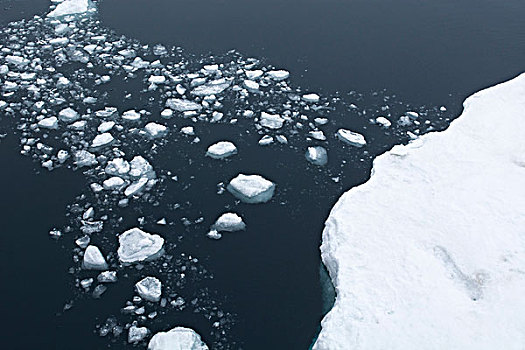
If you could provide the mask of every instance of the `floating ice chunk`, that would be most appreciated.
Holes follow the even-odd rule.
[[[113,283],[117,282],[117,272],[115,271],[102,271],[97,277],[97,281],[100,283]]]
[[[168,128],[166,126],[152,122],[149,122],[144,128],[144,129],[149,137],[153,139],[162,137],[166,136],[168,132]]]
[[[146,338],[149,332],[149,329],[145,327],[138,327],[134,325],[133,325],[129,328],[128,335],[128,343],[135,344],[140,342]]]
[[[109,175],[120,176],[122,176],[128,174],[131,168],[129,162],[128,162],[122,158],[116,158],[108,162],[105,169],[105,173]]]
[[[208,350],[207,346],[201,339],[200,335],[190,328],[177,327],[167,332],[158,332],[152,337],[148,345],[148,350]]]
[[[319,102],[320,96],[314,93],[309,93],[311,94],[306,94],[302,96],[303,101],[307,102],[308,103],[315,103]]]
[[[91,239],[89,235],[85,235],[75,240],[75,244],[81,248],[84,249],[88,247]]]
[[[253,70],[251,71],[247,70],[246,72],[245,70],[246,77],[250,80],[256,80],[260,78],[264,73],[262,70]]]
[[[68,87],[70,84],[70,80],[65,77],[60,77],[57,82],[57,88],[59,88],[59,89]]]
[[[419,118],[419,114],[417,112],[411,111],[407,111],[405,114],[412,119],[415,119]]]
[[[214,74],[218,72],[219,68],[220,67],[216,64],[211,64],[213,65],[204,65],[203,70],[204,68],[205,73],[210,74]]]
[[[276,70],[268,72],[268,75],[271,79],[277,81],[287,80],[290,74],[288,71],[284,70]]]
[[[80,150],[74,153],[74,155],[75,163],[77,167],[86,167],[95,165],[98,163],[96,159],[95,155],[85,150]]]
[[[164,76],[151,76],[148,78],[148,82],[159,85],[157,84],[164,84],[166,81],[166,77]]]
[[[95,115],[100,118],[108,118],[112,116],[118,112],[116,111],[118,111],[116,107],[106,107],[102,110],[99,110],[95,112]]]
[[[324,141],[327,139],[323,132],[324,131],[319,130],[317,131],[310,131],[308,134],[308,136],[312,138],[320,141]]]
[[[237,149],[235,145],[231,142],[227,141],[221,141],[214,144],[209,147],[205,155],[215,159],[223,159],[228,157],[237,153]]]
[[[172,110],[167,108],[168,109],[164,109],[161,113],[161,117],[166,118],[164,119],[169,119],[173,117],[173,112]]]
[[[172,99],[168,99],[166,103],[166,107],[170,108],[172,110],[180,112],[193,111],[199,111],[203,108],[200,104],[184,99],[170,98]]]
[[[382,116],[375,118],[376,123],[386,128],[390,127],[391,125],[391,121],[386,118]]]
[[[141,177],[138,181],[134,182],[127,187],[124,191],[124,196],[129,197],[139,194],[145,189],[147,184],[148,184],[149,179],[145,177]]]
[[[227,190],[240,200],[246,203],[263,203],[269,201],[273,196],[275,188],[275,184],[259,175],[251,175],[239,174],[238,176],[231,180],[227,187]]]
[[[272,136],[266,135],[265,134],[258,142],[258,144],[262,146],[266,146],[272,144],[274,142],[274,138]]]
[[[276,135],[275,138],[279,143],[283,144],[287,144],[288,142],[287,138],[283,135],[279,134],[280,135]]]
[[[116,123],[112,121],[106,121],[108,122],[103,122],[99,125],[97,130],[101,133],[104,133],[109,131],[114,127]]]
[[[154,277],[148,276],[141,280],[135,284],[135,288],[138,294],[144,299],[148,301],[155,302],[161,301],[160,300],[162,292],[162,285],[161,281]]]
[[[207,237],[211,239],[218,240],[222,238],[222,234],[220,234],[217,230],[213,229],[212,229],[207,233]]]
[[[59,119],[67,123],[70,123],[75,121],[79,119],[80,116],[79,116],[78,112],[77,112],[71,108],[68,107],[60,111],[58,115]]]
[[[129,174],[131,177],[138,178],[147,177],[145,178],[152,179],[156,177],[156,176],[152,166],[144,157],[140,156],[135,156],[130,163],[130,169]]]
[[[122,115],[122,119],[129,121],[136,121],[140,120],[141,116],[137,111],[133,110],[127,110],[129,111],[125,111]]]
[[[194,128],[191,126],[188,126],[181,128],[181,132],[186,135],[191,136],[195,135]]]
[[[68,15],[76,15],[84,13],[89,10],[90,2],[87,0],[65,0],[57,5],[55,9],[46,16],[53,18],[60,17]]]
[[[60,163],[64,163],[69,157],[69,152],[65,150],[59,150],[57,153],[57,158]]]
[[[271,129],[278,129],[282,128],[283,125],[285,120],[279,115],[277,114],[270,114],[265,112],[261,112],[261,116],[259,122],[261,126]]]
[[[365,145],[366,145],[366,141],[363,135],[360,134],[349,130],[343,129],[339,129],[336,134],[336,137],[343,142],[356,147],[361,147]]]
[[[138,228],[133,228],[128,230],[119,236],[119,247],[117,251],[119,259],[122,263],[130,263],[141,262],[146,260],[150,260],[162,255],[164,240],[161,236],[155,234],[151,234],[141,230]]]
[[[238,214],[229,212],[231,213],[225,213],[220,216],[211,228],[219,232],[223,231],[230,232],[245,230],[246,226],[242,218]]]
[[[326,165],[328,161],[328,157],[327,152],[325,148],[320,146],[316,146],[312,147],[308,147],[308,148],[305,155],[307,160],[311,163],[315,165],[322,166]]]
[[[221,93],[225,90],[230,86],[230,82],[224,79],[219,79],[210,82],[204,85],[199,86],[192,90],[191,93],[192,94],[196,96],[202,96],[217,95]]]
[[[125,184],[125,180],[117,176],[115,176],[108,179],[107,179],[103,182],[103,186],[105,190],[118,190],[122,188]]]
[[[259,91],[259,85],[257,82],[250,80],[244,80],[243,84],[244,86],[248,91],[255,92]]]
[[[104,133],[100,134],[99,134],[94,138],[91,144],[92,149],[93,148],[100,148],[108,146],[112,144],[115,140],[111,133],[107,132]]]
[[[49,129],[58,129],[58,120],[57,118],[53,116],[53,117],[44,118],[38,122],[38,126],[42,128]]]
[[[9,55],[5,57],[5,60],[8,65],[9,64],[20,67],[25,66],[30,62],[29,60],[21,56]]]
[[[85,269],[96,270],[106,270],[108,267],[107,263],[104,257],[97,246],[91,245],[86,248],[84,254],[82,267]]]

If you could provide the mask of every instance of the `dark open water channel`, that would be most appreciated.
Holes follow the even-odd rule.
[[[270,64],[290,70],[293,84],[330,95],[335,93],[380,91],[385,88],[410,106],[448,106],[447,118],[460,114],[462,100],[474,91],[515,76],[525,69],[525,3],[521,1],[374,1],[183,1],[105,0],[98,6],[101,22],[118,33],[145,43],[182,46],[189,55],[221,55],[233,48],[244,55],[265,59]],[[181,181],[203,193],[198,198],[175,187],[160,201],[166,203],[192,201],[184,215],[193,219],[204,215],[207,224],[193,231],[178,223],[171,228],[190,237],[180,243],[183,249],[199,256],[215,278],[207,285],[218,295],[224,309],[236,316],[227,336],[233,348],[254,349],[307,349],[317,332],[322,312],[321,288],[319,282],[319,238],[329,210],[341,192],[367,180],[372,157],[383,152],[393,144],[407,140],[397,135],[368,131],[370,158],[349,157],[341,152],[330,158],[334,165],[346,160],[339,184],[335,183],[288,148],[282,147],[270,151],[254,145],[258,139],[218,125],[201,130],[198,148],[183,142],[177,149],[162,149],[163,167],[180,173]],[[9,134],[0,141],[1,182],[3,186],[0,213],[3,224],[0,245],[4,343],[8,349],[91,349],[132,347],[119,341],[113,343],[94,334],[95,327],[132,297],[131,282],[124,280],[98,300],[79,298],[71,310],[57,317],[65,302],[73,298],[72,279],[67,271],[71,264],[70,243],[50,240],[48,230],[66,224],[66,208],[85,187],[86,181],[81,173],[59,168],[51,173],[19,154],[18,140],[8,121],[0,120],[0,132]],[[240,172],[262,173],[284,189],[272,202],[261,207],[234,205],[228,196],[215,196],[216,184]],[[211,221],[229,205],[249,219],[247,232],[228,236],[217,242],[201,238]],[[238,157],[223,165],[212,161],[190,163],[186,157],[201,154],[209,144],[224,138],[234,140],[240,150]],[[1,1],[0,20],[1,25],[45,10],[48,1]],[[181,323],[195,328],[211,344],[209,325],[200,317],[187,312],[158,322],[151,328],[161,329]],[[169,211],[134,208],[136,215],[129,215],[130,226],[138,215],[154,218],[171,215]],[[363,120],[341,120],[335,121],[358,130],[368,130]],[[116,82],[112,88],[133,91],[131,87]],[[363,104],[381,104],[369,97],[359,101]],[[446,127],[446,122],[435,120],[436,128]],[[150,230],[162,231],[150,224]]]

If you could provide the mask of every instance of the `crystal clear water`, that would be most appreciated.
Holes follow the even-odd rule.
[[[196,304],[181,311],[166,311],[154,320],[145,322],[154,332],[182,324],[196,329],[213,348],[276,349],[307,349],[317,332],[322,313],[318,247],[324,220],[341,192],[367,180],[374,156],[409,138],[401,132],[387,132],[370,124],[367,119],[378,115],[386,94],[393,116],[412,110],[424,111],[433,128],[442,129],[460,110],[461,101],[472,92],[521,72],[525,55],[525,30],[520,22],[525,6],[519,1],[500,3],[481,1],[425,3],[409,1],[351,1],[289,1],[285,3],[269,1],[168,1],[106,0],[100,4],[101,25],[142,43],[183,46],[185,55],[210,61],[209,52],[219,62],[231,60],[226,51],[235,49],[243,55],[264,59],[266,63],[290,70],[293,85],[339,97],[345,103],[336,104],[324,133],[331,136],[341,126],[366,134],[369,143],[364,154],[331,141],[329,166],[321,170],[306,163],[303,154],[308,141],[292,139],[291,146],[260,147],[256,144],[261,135],[247,133],[253,122],[241,119],[234,128],[226,124],[197,124],[196,129],[201,142],[196,145],[179,136],[155,150],[155,167],[179,175],[179,182],[164,182],[154,205],[139,201],[124,209],[103,207],[104,213],[124,219],[114,221],[101,244],[108,251],[115,248],[111,236],[137,224],[138,217],[145,217],[143,227],[170,238],[172,259],[161,261],[169,266],[196,268],[189,283],[173,288],[190,303],[197,298]],[[144,271],[128,269],[119,272],[120,281],[97,300],[75,287],[75,278],[86,277],[72,260],[75,208],[67,205],[83,206],[95,199],[76,197],[86,192],[87,178],[78,172],[60,168],[50,173],[19,153],[19,135],[14,132],[16,122],[3,117],[0,132],[8,135],[0,141],[0,159],[5,165],[0,178],[5,187],[2,200],[1,271],[5,317],[2,323],[11,349],[54,348],[59,349],[128,348],[124,337],[99,337],[96,327],[114,315],[120,324],[134,320],[119,311],[133,295],[133,284],[139,275],[161,273],[166,283],[173,274],[161,265],[145,266]],[[270,203],[258,206],[237,203],[227,194],[217,195],[217,184],[228,180],[240,172],[259,173],[277,183],[277,195]],[[157,111],[147,100],[152,94],[142,92],[140,84],[116,78],[100,88],[107,92],[107,105]],[[225,236],[218,242],[205,238],[209,225],[225,209],[238,211],[247,221],[248,231]],[[1,24],[45,11],[47,1],[2,1]],[[201,157],[209,144],[222,139],[233,140],[241,151],[228,162],[217,162]],[[203,309],[216,307],[225,314],[224,335],[217,335]],[[73,225],[73,233],[55,242],[46,234],[51,228]],[[127,145],[146,152],[152,144],[137,142]],[[204,216],[204,222],[187,226],[181,223],[183,217],[193,221]],[[160,228],[154,221],[166,216],[172,224]],[[188,254],[198,257],[199,263],[186,263]],[[61,312],[65,303],[73,300],[72,310]],[[64,72],[71,75],[75,67],[65,66]],[[439,113],[436,108],[447,105],[447,113]],[[348,94],[352,89],[364,94]]]

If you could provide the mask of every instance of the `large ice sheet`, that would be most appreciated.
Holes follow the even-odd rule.
[[[525,342],[525,219],[525,166],[518,160],[525,157],[525,91],[525,73],[513,80],[477,93],[465,101],[463,114],[444,132],[427,134],[408,146],[397,146],[375,160],[371,180],[345,193],[334,207],[326,223],[320,253],[338,293],[335,305],[322,322],[322,330],[313,349],[522,349]]]

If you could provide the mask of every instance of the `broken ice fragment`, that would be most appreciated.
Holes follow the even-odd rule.
[[[147,134],[151,139],[158,138],[166,136],[168,132],[168,128],[166,126],[152,122],[149,122],[144,128]]]
[[[246,203],[263,203],[269,201],[273,196],[275,188],[275,184],[259,175],[251,175],[239,174],[238,176],[231,180],[226,189],[237,198]]]
[[[156,302],[160,301],[162,284],[161,281],[154,277],[149,276],[143,279],[135,284],[135,288],[138,294],[144,299],[152,302]]]
[[[173,350],[177,349],[192,350],[208,350],[208,346],[202,341],[200,335],[190,328],[176,327],[167,332],[159,332],[154,335],[149,342],[148,346],[148,350]]]
[[[279,115],[277,114],[270,114],[265,112],[261,112],[261,116],[259,122],[261,126],[271,129],[280,129],[283,125],[285,120]]]
[[[132,344],[135,344],[140,342],[146,338],[149,332],[148,328],[144,327],[138,327],[134,325],[133,325],[129,328],[128,335],[128,342]]]
[[[390,127],[391,126],[391,122],[386,118],[382,116],[380,116],[375,119],[376,123],[386,128]]]
[[[104,270],[108,268],[106,261],[99,249],[99,248],[93,245],[89,245],[84,252],[84,256],[82,265],[84,269],[97,270]]]
[[[58,115],[59,119],[64,122],[69,123],[73,122],[79,119],[79,115],[78,112],[77,112],[71,108],[68,107],[60,111]]]
[[[308,148],[305,155],[307,160],[311,163],[315,165],[323,166],[327,164],[328,160],[327,152],[325,148],[320,146],[316,146],[314,147],[308,147]]]
[[[166,103],[166,107],[170,108],[172,110],[180,112],[193,111],[200,111],[203,107],[199,104],[188,100],[172,98],[173,99],[168,99]]]
[[[149,180],[145,177],[141,177],[138,181],[134,182],[127,187],[124,191],[125,196],[128,197],[135,196],[133,195],[139,194],[144,190]]]
[[[89,10],[90,2],[87,0],[65,0],[57,5],[56,8],[47,15],[48,17],[55,18],[69,15],[73,15],[85,13]]]
[[[274,70],[276,71],[272,71],[268,72],[268,76],[273,80],[277,81],[281,81],[287,79],[289,76],[290,75],[288,71],[284,70]]]
[[[104,133],[96,135],[91,144],[92,149],[93,148],[102,148],[111,145],[115,140],[111,133],[107,132]]]
[[[314,93],[310,93],[312,94],[306,94],[302,96],[303,101],[307,102],[308,103],[315,103],[319,102],[320,96]]]
[[[258,144],[262,146],[266,146],[272,144],[274,141],[273,137],[268,135],[264,135],[258,142]]]
[[[119,236],[119,247],[117,251],[119,259],[122,263],[133,263],[147,260],[151,260],[163,254],[163,249],[164,239],[160,236],[155,234],[151,234],[141,230],[138,228],[133,228],[123,233]]]
[[[117,282],[117,275],[116,271],[102,271],[97,277],[97,281],[100,283],[113,283]]]
[[[55,117],[50,117],[42,119],[38,122],[38,126],[42,128],[49,129],[58,129],[58,119]]]
[[[339,129],[336,135],[339,140],[343,141],[343,142],[356,147],[361,147],[365,145],[366,145],[366,141],[363,135],[360,134],[349,130],[343,129]]]
[[[220,216],[211,228],[219,232],[224,231],[229,232],[233,232],[247,229],[246,226],[242,218],[238,214],[229,212],[231,213],[225,213]]]
[[[105,190],[118,190],[122,188],[125,184],[125,182],[122,178],[115,176],[105,180],[102,184]]]
[[[214,144],[209,147],[205,155],[215,159],[223,159],[228,157],[237,153],[237,149],[235,145],[231,142],[227,141],[221,141]]]
[[[75,163],[79,168],[81,167],[92,166],[97,164],[98,163],[96,159],[95,155],[85,150],[80,150],[74,153]]]
[[[121,158],[116,158],[108,162],[107,166],[105,168],[105,173],[109,175],[120,176],[127,174],[128,174],[131,168],[129,162]]]
[[[139,113],[134,110],[127,110],[129,111],[125,111],[122,115],[122,119],[129,121],[136,121],[140,120],[141,116],[140,113]]]

